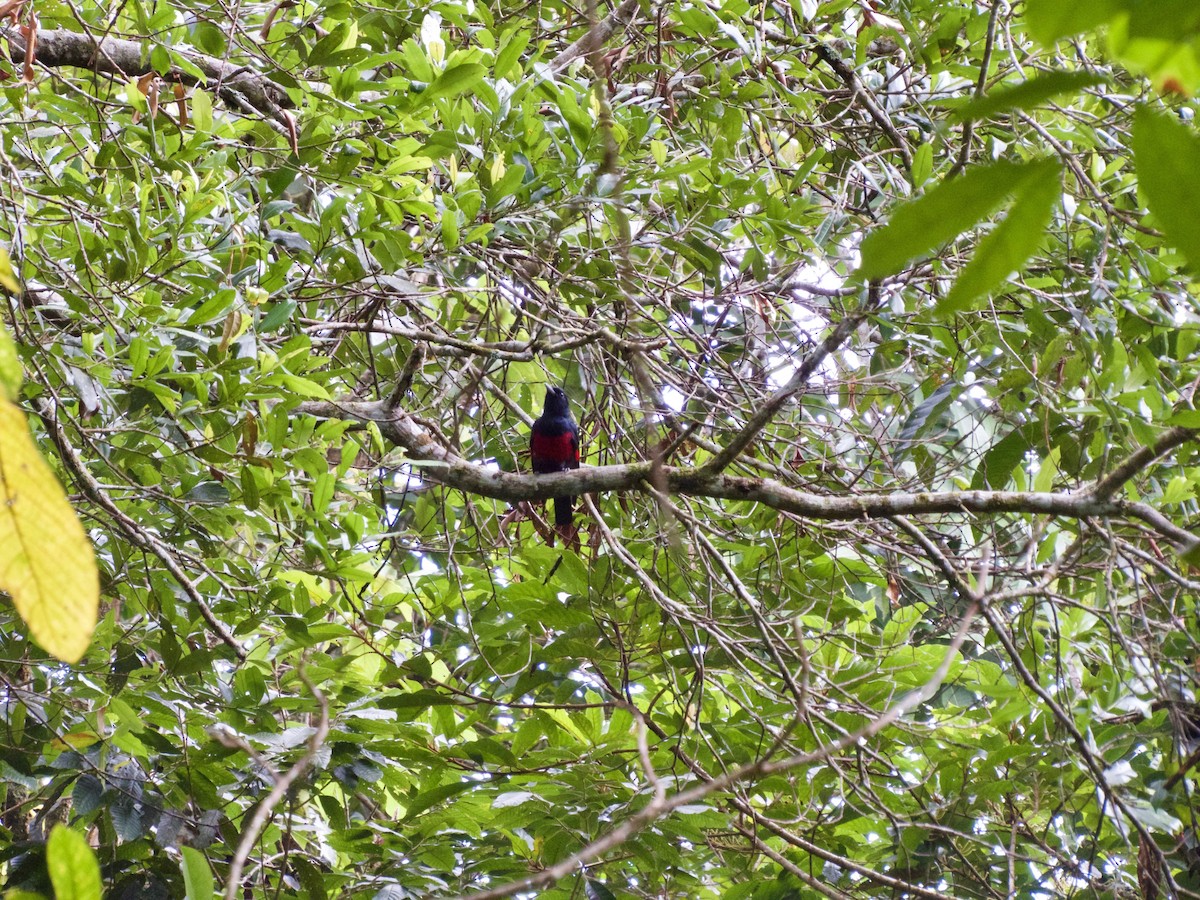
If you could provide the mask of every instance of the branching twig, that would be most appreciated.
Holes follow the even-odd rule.
[[[308,677],[302,662],[296,669],[297,675],[313,696],[319,707],[319,719],[317,727],[307,742],[307,749],[286,772],[275,777],[275,782],[271,790],[256,808],[250,822],[245,828],[231,863],[225,890],[225,900],[234,900],[239,896],[242,872],[252,849],[267,821],[277,805],[282,801],[293,783],[311,766],[324,743],[329,731],[329,705],[327,699]]]
[[[822,761],[843,750],[873,737],[934,695],[941,685],[959,651],[978,609],[973,603],[964,616],[943,660],[928,682],[904,696],[886,712],[857,730],[819,749],[778,760],[761,759],[670,796],[656,797],[645,807],[605,835],[566,858],[529,877],[464,897],[459,900],[496,900],[551,885],[575,872],[579,867],[621,845],[654,821],[686,805],[699,802],[736,784],[770,774],[783,772]]]
[[[1196,437],[1198,433],[1195,429],[1175,427],[1163,432],[1153,444],[1139,448],[1118,464],[1113,470],[1090,487],[1089,491],[1093,497],[1107,499],[1115,494],[1126,483],[1162,455]]]
[[[741,430],[716,457],[709,461],[703,470],[707,474],[720,473],[738,457],[790,399],[807,384],[828,356],[839,348],[867,315],[871,313],[878,301],[879,290],[877,285],[872,285],[869,291],[869,299],[864,309],[843,318],[824,340],[806,354],[799,367],[786,384],[772,395],[758,410]]]
[[[830,47],[819,41],[814,45],[817,55],[828,64],[852,93],[852,99],[861,103],[870,117],[890,139],[903,161],[906,169],[911,169],[912,157],[906,141],[886,113],[879,105],[872,94],[865,88],[854,69],[850,66]]]
[[[84,465],[68,439],[58,418],[57,409],[49,400],[42,399],[34,402],[39,414],[64,463],[76,480],[83,494],[110,516],[118,528],[133,545],[149,552],[159,559],[198,610],[210,629],[243,661],[246,657],[246,652],[224,623],[219,620],[196,586],[183,570],[168,546],[144,529],[114,503]]]

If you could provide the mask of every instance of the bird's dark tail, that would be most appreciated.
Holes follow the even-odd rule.
[[[572,496],[560,496],[554,498],[554,510],[555,516],[554,520],[556,526],[567,526],[571,525],[573,517],[573,505],[575,498]]]

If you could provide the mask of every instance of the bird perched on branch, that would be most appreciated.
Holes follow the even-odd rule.
[[[548,387],[546,394],[544,412],[532,425],[530,446],[533,473],[542,474],[576,469],[580,466],[579,429],[571,415],[568,399],[564,389],[557,387]],[[575,540],[575,530],[572,523],[574,496],[560,496],[554,498],[555,528],[565,542],[569,543]]]

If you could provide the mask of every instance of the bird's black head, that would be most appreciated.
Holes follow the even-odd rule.
[[[564,390],[559,387],[547,387],[545,403],[544,415],[548,417],[562,417],[569,416],[569,404],[567,396]]]

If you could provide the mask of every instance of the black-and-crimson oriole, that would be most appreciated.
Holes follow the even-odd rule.
[[[579,429],[570,412],[568,399],[564,389],[557,387],[547,388],[543,414],[532,424],[530,447],[533,472],[539,474],[558,472],[578,468],[580,464]],[[554,497],[555,527],[568,540],[573,514],[574,496]]]

